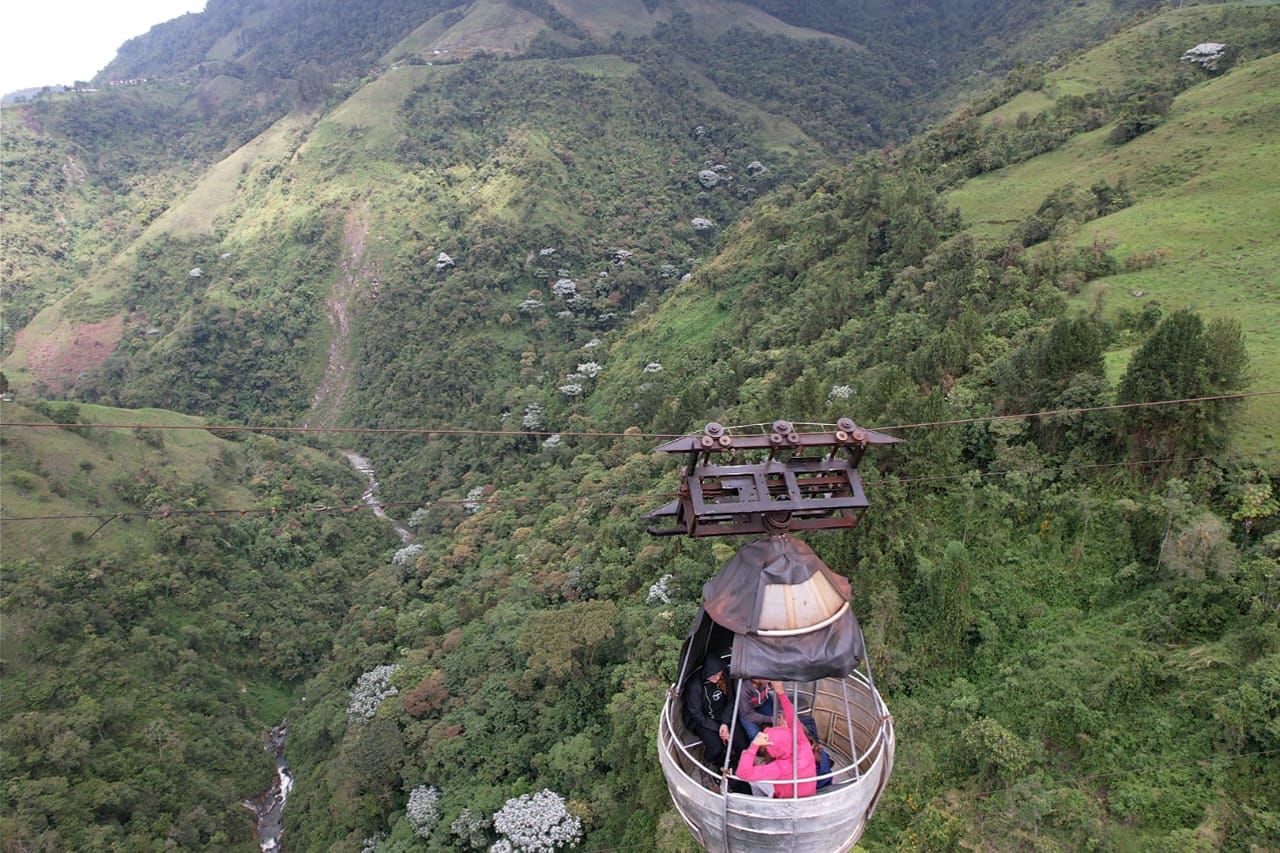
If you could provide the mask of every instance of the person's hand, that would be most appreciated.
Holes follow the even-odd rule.
[[[719,731],[719,735],[722,741],[727,743],[730,735],[729,728],[726,724],[721,724]]]
[[[770,685],[774,692],[780,694],[785,692],[785,686],[783,682],[779,680],[770,681]]]
[[[769,746],[769,738],[766,732],[760,731],[753,740],[753,745],[758,747]]]

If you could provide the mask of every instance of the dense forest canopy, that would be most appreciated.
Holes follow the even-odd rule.
[[[722,424],[855,419],[905,439],[862,463],[872,507],[859,529],[807,538],[851,582],[875,674],[899,731],[898,766],[861,846],[870,849],[1267,849],[1280,845],[1280,519],[1274,386],[1276,159],[1280,18],[1274,5],[1127,2],[636,2],[313,3],[219,0],[123,45],[100,87],[5,108],[3,269],[5,417],[3,451],[3,841],[16,849],[254,849],[249,800],[274,776],[261,736],[286,717],[295,784],[284,813],[286,850],[487,850],[533,813],[588,849],[694,849],[652,755],[658,715],[704,583],[741,542],[649,538],[641,521],[679,482],[656,437]],[[373,459],[384,498],[412,541],[357,507],[367,486],[337,451]],[[275,438],[200,424],[354,429]],[[1206,40],[1230,46],[1211,67],[1181,59]]]

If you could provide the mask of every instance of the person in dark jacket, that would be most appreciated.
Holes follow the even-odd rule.
[[[763,728],[774,725],[774,708],[773,695],[770,685],[763,679],[752,678],[744,684],[738,700],[737,710],[739,722],[748,740],[754,739]]]
[[[732,733],[733,741],[732,754],[735,758],[746,745],[746,739],[741,727],[732,726],[735,707],[730,681],[727,676],[725,662],[713,654],[707,658],[700,678],[687,685],[683,695],[686,725],[697,735],[704,745],[703,762],[717,772],[723,767],[725,754]]]

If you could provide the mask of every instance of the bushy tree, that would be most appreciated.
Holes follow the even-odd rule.
[[[1206,325],[1196,312],[1183,308],[1167,316],[1134,355],[1120,383],[1117,396],[1120,404],[1186,399],[1228,394],[1245,387],[1248,359],[1239,323],[1234,320],[1215,320]],[[1186,404],[1136,407],[1124,410],[1120,423],[1132,458],[1145,459],[1189,457],[1221,451],[1227,440],[1228,417],[1235,401],[1215,400]]]
[[[582,827],[580,819],[570,813],[562,796],[546,788],[539,792],[509,799],[493,817],[493,825],[502,838],[491,847],[491,853],[545,853],[574,846],[581,838]]]
[[[436,786],[422,785],[414,788],[410,794],[406,809],[406,817],[417,835],[424,838],[430,837],[441,816],[440,793]]]
[[[1058,319],[1046,333],[1029,335],[1011,358],[1010,375],[1002,384],[1005,407],[1011,411],[1044,410],[1051,407],[1080,373],[1102,378],[1104,371],[1102,340],[1096,325],[1086,317]]]
[[[372,794],[384,808],[391,803],[394,791],[399,787],[401,769],[404,759],[404,745],[402,733],[397,725],[389,719],[375,719],[366,725],[356,728],[342,748],[343,770],[342,776],[346,791],[353,796]]]
[[[1115,126],[1108,136],[1108,141],[1117,145],[1121,145],[1153,129],[1163,122],[1172,105],[1172,96],[1169,92],[1157,89],[1151,89],[1131,96],[1121,109]]]

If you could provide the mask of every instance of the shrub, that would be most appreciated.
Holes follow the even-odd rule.
[[[981,772],[1006,780],[1014,780],[1025,771],[1032,761],[1031,749],[1021,739],[995,720],[984,717],[969,724],[961,734],[962,741],[972,761]]]

